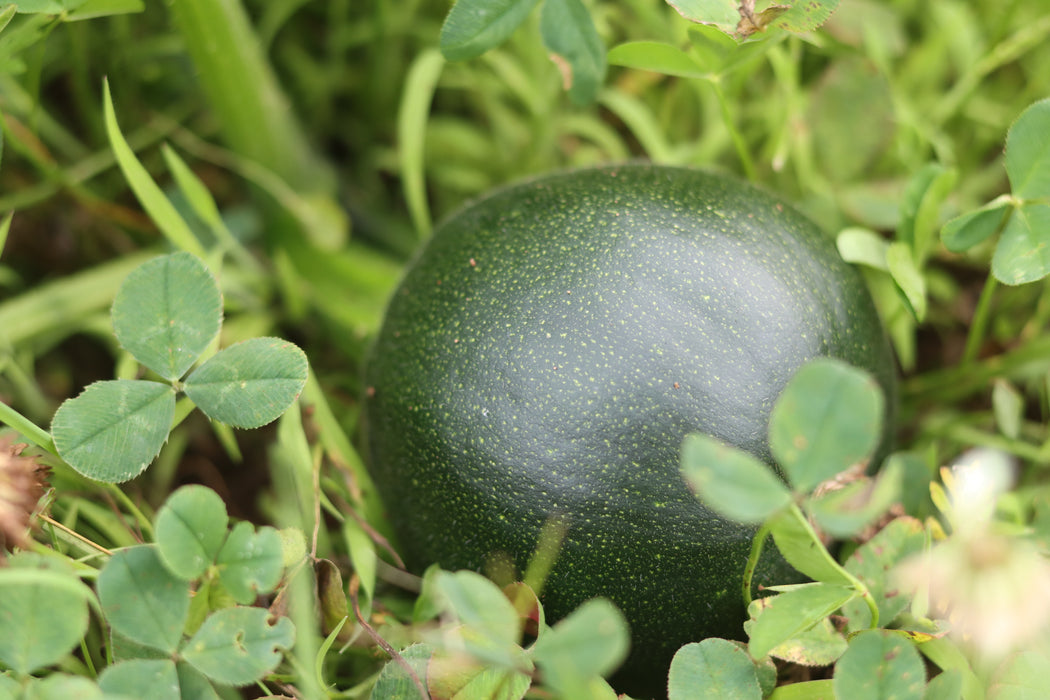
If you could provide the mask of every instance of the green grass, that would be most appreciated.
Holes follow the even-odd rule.
[[[536,10],[504,42],[470,61],[447,61],[439,54],[445,0],[253,0],[164,4],[93,0],[98,16],[77,18],[78,2],[18,3],[23,9],[68,7],[70,14],[16,13],[0,1],[0,419],[29,438],[30,468],[0,448],[0,486],[8,469],[51,468],[43,518],[32,517],[33,537],[21,545],[59,567],[41,576],[71,608],[87,604],[79,579],[93,587],[112,550],[151,540],[158,512],[180,483],[203,483],[222,495],[233,518],[299,531],[313,560],[291,552],[276,596],[256,601],[290,613],[300,641],[265,684],[274,693],[282,682],[334,697],[367,697],[387,657],[376,650],[406,648],[433,617],[435,582],[400,572],[380,505],[357,450],[362,358],[404,264],[437,223],[474,196],[519,178],[560,168],[638,158],[735,172],[796,202],[832,236],[850,228],[862,264],[903,366],[896,446],[925,468],[911,492],[924,493],[968,449],[985,446],[1016,461],[1018,478],[1002,493],[990,529],[1015,580],[1041,582],[1048,528],[1050,444],[1050,289],[1037,264],[1023,285],[996,280],[1017,270],[992,261],[1007,228],[972,246],[945,246],[941,226],[1000,197],[1031,220],[1021,261],[1038,260],[1046,239],[1047,193],[1019,185],[1003,154],[1008,130],[1029,106],[1050,95],[1050,18],[1037,1],[845,0],[823,28],[802,34],[773,30],[745,56],[658,1],[584,2],[606,48],[644,40],[692,50],[690,63],[617,48],[593,104],[575,103],[544,43],[564,49]],[[153,467],[121,487],[90,482],[55,455],[49,428],[58,406],[96,380],[154,379],[114,337],[108,311],[127,273],[146,260],[178,249],[196,251],[217,274],[225,309],[220,346],[263,335],[289,338],[306,352],[312,372],[301,402],[269,429],[235,432],[177,405],[173,430]],[[1030,681],[1018,656],[994,663],[980,649],[938,641],[917,647],[942,669],[956,669],[967,699],[996,679]],[[17,681],[61,672],[90,680],[113,662],[96,613],[79,643],[50,659],[22,663]],[[309,611],[316,561],[330,561],[343,578],[322,606],[337,630]],[[846,659],[854,673],[892,643],[881,637],[860,642]],[[1026,598],[1000,580],[1000,596],[1016,602],[996,614],[1021,629]],[[908,513],[951,524],[953,506],[916,498]],[[807,691],[784,684],[772,697],[815,697],[830,684],[830,674]],[[714,645],[691,651],[698,657],[740,662],[733,650]],[[391,688],[410,677],[398,664],[379,678]],[[1039,159],[1037,136],[1012,150]],[[580,680],[563,669],[547,671],[571,687]],[[1044,640],[1025,642],[1027,654],[1046,654]],[[198,614],[224,606],[218,593]]]

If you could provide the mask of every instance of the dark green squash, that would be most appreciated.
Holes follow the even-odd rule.
[[[754,530],[721,519],[698,503],[679,475],[679,446],[686,433],[702,430],[770,461],[766,423],[773,403],[795,370],[814,356],[834,356],[872,372],[892,397],[896,375],[891,353],[862,277],[839,257],[831,240],[787,204],[734,178],[699,171],[638,164],[562,173],[503,189],[459,212],[436,231],[394,295],[368,364],[366,418],[371,467],[406,559],[416,570],[435,561],[447,568],[482,568],[492,552],[506,552],[523,569],[534,549],[539,528],[554,513],[567,515],[571,526],[542,598],[550,621],[558,619],[590,596],[607,596],[624,611],[632,627],[632,654],[617,681],[625,690],[660,692],[671,656],[682,644],[710,636],[743,639],[740,582]],[[782,583],[797,576],[775,555],[760,569],[755,583]]]

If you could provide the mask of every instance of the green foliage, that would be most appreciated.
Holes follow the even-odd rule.
[[[683,700],[700,696],[725,698],[729,700],[760,700],[763,696],[754,663],[745,650],[736,644],[722,639],[713,638],[687,645],[676,653],[669,672],[668,691],[668,700]]]
[[[56,413],[51,428],[58,454],[83,475],[104,481],[123,482],[141,473],[159,453],[168,436],[175,413],[175,394],[180,389],[212,419],[237,427],[254,428],[274,421],[295,401],[305,385],[308,372],[306,356],[295,346],[279,339],[257,338],[237,343],[213,355],[180,382],[179,378],[198,360],[217,335],[221,324],[221,299],[217,282],[201,261],[185,251],[146,262],[127,277],[113,303],[113,324],[118,339],[131,356],[172,384],[140,380],[103,381],[90,385],[79,397],[65,401]]]
[[[533,638],[551,634],[532,588],[503,588],[515,613],[478,611],[463,600],[467,633],[430,574],[421,583],[399,571],[367,473],[346,434],[356,429],[357,364],[406,257],[435,221],[474,195],[522,176],[562,167],[641,158],[743,173],[794,200],[837,238],[842,257],[863,266],[905,371],[897,422],[900,448],[873,479],[852,472],[813,489],[801,487],[833,469],[803,463],[783,481],[765,466],[693,437],[683,447],[683,473],[728,516],[755,523],[817,586],[773,589],[748,607],[762,647],[791,632],[761,660],[725,639],[685,646],[670,670],[672,698],[711,686],[719,697],[806,698],[914,697],[1012,700],[1045,696],[1048,513],[1048,449],[1047,134],[1050,19],[1039,3],[850,0],[812,4],[700,0],[653,3],[457,1],[393,3],[201,0],[153,7],[138,0],[23,0],[0,5],[0,419],[28,448],[19,454],[53,470],[30,545],[0,568],[0,696],[22,698],[229,697],[227,683],[261,678],[259,694],[287,692],[265,678],[290,629],[259,610],[228,621],[218,612],[272,590],[295,618],[296,651],[278,678],[304,696],[415,697],[428,688],[447,696],[516,698],[553,692],[542,665],[581,697],[612,697],[590,672],[605,673],[619,655],[585,628],[616,617],[599,605],[544,649]],[[293,333],[312,359],[302,412],[286,413],[277,431],[243,435],[187,417],[194,401],[222,413],[221,386],[243,368],[215,365],[219,385],[187,382],[194,366],[215,354],[215,286],[207,315],[172,291],[118,293],[124,279],[144,263],[221,283],[226,315],[221,344]],[[144,580],[196,591],[178,634],[105,612],[96,595],[138,560]],[[215,491],[172,490],[186,479],[206,479],[244,511],[280,528],[281,558],[266,525],[233,525]],[[982,465],[1004,460],[1012,477],[972,489],[959,485],[969,450],[980,445]],[[331,628],[316,620],[306,551],[338,573],[323,586]],[[246,425],[275,414],[235,402],[225,419]],[[54,452],[111,482],[140,476],[118,488],[85,480]],[[851,595],[830,618],[806,596]],[[139,587],[126,594],[133,609],[152,609],[155,591]],[[464,645],[513,662],[511,668],[463,658]],[[818,680],[795,682],[792,664],[829,666]],[[162,323],[189,316],[182,352]],[[807,614],[775,613],[787,595],[802,595]],[[387,663],[362,622],[404,660]],[[499,600],[483,583],[459,583],[480,600]],[[158,240],[208,263],[159,254]],[[111,626],[150,639],[173,654],[126,639]],[[246,487],[248,474],[272,478],[274,489]],[[923,689],[916,650],[934,674]],[[798,417],[796,437],[824,423]],[[8,544],[9,500],[5,490],[0,515]],[[229,646],[243,632],[251,650]],[[786,673],[776,688],[772,660]],[[286,386],[264,400],[284,402]]]
[[[1046,138],[1050,128],[1050,98],[1032,104],[1014,121],[1007,134],[1005,148],[1005,168],[1011,187],[1010,196],[1005,203],[997,199],[976,210],[961,215],[946,223],[942,231],[942,238],[949,249],[960,252],[970,249],[996,233],[1001,233],[992,260],[992,274],[1002,283],[1014,285],[1037,281],[1050,274],[1050,260],[1044,252],[1050,227],[1050,204],[1045,203],[1050,196],[1050,141]]]
[[[91,592],[79,581],[71,567],[26,553],[11,559],[8,567],[0,570],[0,615],[8,632],[0,641],[0,663],[18,674],[25,675],[55,663],[65,656],[87,631]]]
[[[16,555],[0,573],[1,606],[8,632],[0,646],[0,661],[26,683],[27,697],[60,697],[59,692],[75,692],[77,697],[122,697],[219,698],[216,687],[248,685],[270,674],[282,660],[281,652],[294,646],[296,628],[287,617],[274,620],[267,609],[222,602],[222,596],[203,594],[211,587],[229,588],[235,601],[250,603],[275,589],[285,570],[281,540],[272,528],[256,528],[243,520],[227,531],[225,508],[214,492],[201,486],[187,486],[173,493],[156,518],[158,544],[141,544],[114,551],[98,572],[94,592],[78,579],[77,571],[64,560],[27,553]],[[99,674],[97,685],[54,676],[42,681],[31,680],[29,675],[61,661],[88,632],[88,606],[93,606],[104,620],[113,649],[113,662]],[[203,622],[191,628],[193,614],[203,616]]]

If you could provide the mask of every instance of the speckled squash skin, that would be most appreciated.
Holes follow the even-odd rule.
[[[498,191],[446,220],[411,266],[391,302],[367,368],[366,426],[372,469],[406,560],[416,569],[437,561],[445,568],[482,568],[491,552],[508,552],[522,571],[536,545],[538,529],[554,513],[568,515],[571,525],[543,596],[548,621],[559,619],[588,597],[607,596],[623,610],[632,627],[632,656],[616,680],[622,690],[660,694],[672,654],[683,644],[710,636],[744,639],[740,581],[754,530],[725,521],[701,506],[679,475],[679,446],[693,430],[713,435],[769,461],[767,422],[773,403],[795,370],[812,357],[834,356],[871,371],[892,396],[895,364],[861,275],[841,260],[830,239],[790,206],[735,179],[699,171],[637,164],[557,174]],[[761,566],[755,583],[782,583],[796,576],[774,555]]]

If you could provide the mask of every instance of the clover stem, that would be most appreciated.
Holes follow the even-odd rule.
[[[764,522],[753,538],[751,550],[743,576],[743,586],[742,591],[745,608],[749,606],[752,600],[751,595],[751,586],[754,573],[764,548],[764,544],[769,534],[769,526]]]
[[[59,456],[53,440],[48,433],[5,403],[0,402],[0,423],[5,424],[18,432],[34,444],[55,456]]]

